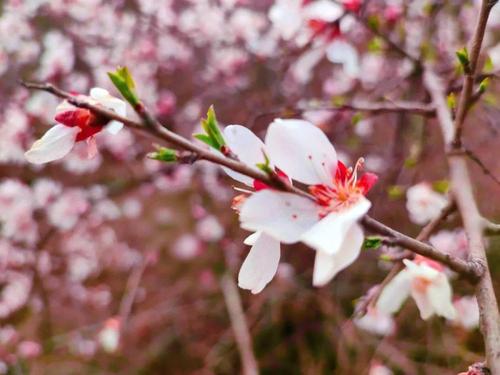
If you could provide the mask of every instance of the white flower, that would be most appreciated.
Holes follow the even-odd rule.
[[[115,121],[102,123],[101,119],[97,117],[89,110],[75,107],[65,101],[56,108],[56,118],[57,124],[53,126],[38,140],[33,145],[25,154],[26,159],[30,162],[36,164],[41,164],[60,159],[67,155],[73,148],[76,142],[82,141],[86,140],[88,147],[88,156],[93,157],[97,152],[94,135],[105,128],[111,133],[115,134],[123,127],[122,123]],[[90,97],[86,97],[91,104],[99,104],[113,111],[122,116],[126,115],[126,103],[123,101],[110,95],[106,90],[99,88],[94,88],[90,90]]]
[[[439,216],[440,213],[447,204],[448,200],[443,195],[433,191],[429,184],[423,182],[410,187],[407,191],[407,202],[406,206],[410,216],[410,218],[414,223],[422,225]]]
[[[106,352],[110,353],[114,353],[118,348],[120,341],[120,321],[116,318],[110,318],[105,322],[104,326],[100,331],[98,335],[98,340],[101,346]]]
[[[454,323],[463,327],[466,329],[473,329],[479,326],[479,307],[475,296],[465,296],[456,300],[453,304],[457,312],[456,317]]]
[[[373,307],[368,309],[367,313],[362,317],[354,320],[355,325],[360,328],[371,333],[382,336],[393,334],[395,329],[395,324],[391,314],[384,313]]]
[[[227,171],[230,176],[250,186],[256,187],[258,191],[254,193],[241,204],[240,218],[241,228],[256,232],[245,241],[253,246],[249,255],[250,260],[245,261],[239,276],[240,286],[257,293],[270,281],[276,272],[280,255],[279,242],[289,244],[301,241],[317,250],[312,283],[316,286],[325,285],[340,271],[352,263],[359,254],[363,239],[363,232],[357,221],[367,212],[371,205],[364,195],[376,180],[376,176],[369,173],[358,179],[357,170],[361,164],[360,160],[354,170],[349,170],[337,160],[335,149],[321,130],[308,122],[301,120],[284,120],[278,119],[271,124],[268,130],[265,144],[246,128],[236,125],[227,127],[224,133],[228,146],[242,162],[252,166],[265,160],[264,153],[270,157],[271,167],[275,167],[291,178],[309,186],[313,199],[295,194],[273,190],[260,182],[233,172]]]
[[[414,261],[402,260],[407,267],[394,277],[383,290],[377,302],[377,308],[382,312],[390,314],[397,312],[400,308],[405,300],[411,295],[415,301],[420,312],[422,319],[426,320],[435,314],[450,320],[456,319],[456,310],[452,303],[452,290],[448,278],[444,272],[444,268],[438,263],[422,257],[417,257]]]

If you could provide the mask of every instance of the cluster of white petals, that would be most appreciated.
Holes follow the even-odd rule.
[[[291,179],[310,186],[321,186],[327,191],[337,192],[341,198],[333,197],[329,207],[322,206],[317,200],[295,194],[267,188],[255,192],[245,199],[240,208],[240,220],[242,228],[254,232],[245,240],[245,244],[253,246],[242,266],[239,275],[239,286],[255,293],[259,293],[274,276],[278,267],[280,256],[280,243],[289,244],[302,242],[316,250],[313,278],[313,286],[324,286],[340,271],[347,267],[358,257],[364,237],[362,229],[357,222],[370,208],[371,204],[357,189],[354,180],[346,183],[337,181],[336,176],[338,162],[336,151],[324,133],[318,128],[305,120],[287,120],[277,119],[269,126],[264,143],[248,129],[239,125],[231,125],[225,128],[224,135],[228,146],[242,162],[253,167],[257,164],[265,162],[265,155],[269,158],[271,167],[276,168]],[[230,170],[224,169],[233,178],[249,186],[254,186],[254,181],[250,178]]]

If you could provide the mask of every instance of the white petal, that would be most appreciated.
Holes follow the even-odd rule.
[[[326,284],[337,275],[336,274],[354,262],[359,255],[364,237],[362,229],[358,224],[354,224],[347,233],[340,249],[337,253],[332,255],[321,251],[317,251],[315,261],[313,276],[313,286],[322,286]]]
[[[107,90],[97,87],[95,87],[90,90],[90,97],[95,100],[100,104],[107,108],[112,110],[121,116],[126,116],[126,105],[125,101],[115,97],[111,96]],[[107,131],[112,134],[117,134],[123,127],[123,123],[116,121],[111,121],[106,127]]]
[[[57,124],[50,128],[39,140],[37,140],[25,154],[26,159],[30,162],[36,164],[41,164],[56,160],[61,158],[68,154],[74,146],[77,135],[80,131],[80,128],[76,127],[68,127],[61,124]]]
[[[271,160],[291,178],[306,184],[326,184],[331,186],[337,166],[337,156],[334,148],[326,136],[320,129],[308,122],[303,120],[290,120],[276,119],[269,127],[265,141],[267,150]]]
[[[352,226],[356,222],[370,209],[372,203],[362,196],[354,205],[340,212],[331,213],[320,221],[302,236],[301,241],[316,250],[329,254],[335,254],[340,248],[348,231]]]
[[[429,286],[427,290],[427,294],[428,298],[434,309],[437,315],[444,317],[447,319],[452,320],[456,318],[456,312],[455,308],[452,303],[452,291],[450,286],[449,281],[444,273],[441,273],[434,283]]]
[[[342,64],[345,72],[350,76],[354,77],[358,76],[360,71],[358,55],[357,50],[349,43],[345,41],[339,39],[335,39],[327,48],[326,53],[327,57],[331,62],[336,63]]]
[[[263,142],[251,131],[247,128],[239,125],[229,125],[223,131],[226,142],[231,151],[236,154],[240,161],[250,166],[255,167],[256,164],[265,162],[264,154],[265,146]],[[223,168],[226,173],[232,178],[247,185],[252,186],[253,184],[253,179],[249,177],[233,171],[228,168]]]
[[[116,121],[111,121],[105,128],[105,130],[111,134],[115,135],[116,134],[124,127],[123,123]]]
[[[256,241],[257,241],[261,234],[261,232],[257,232],[253,233],[244,239],[243,243],[246,245],[250,246],[254,245]]]
[[[284,243],[294,243],[299,241],[303,233],[312,227],[319,219],[317,206],[313,201],[295,194],[274,191],[272,190],[262,190],[252,195],[243,203],[240,214],[241,228],[253,231],[262,231]]]
[[[386,314],[392,314],[398,311],[410,294],[411,288],[411,282],[412,278],[407,269],[404,269],[394,277],[383,289],[378,299],[376,306],[379,311]]]
[[[270,282],[276,273],[279,264],[280,254],[280,242],[263,233],[261,233],[243,263],[238,276],[238,284],[240,288],[249,289],[254,294],[261,292],[266,285]]]
[[[324,20],[322,21],[331,22],[335,21],[341,17],[344,12],[343,7],[329,0],[319,0],[311,3],[304,7],[304,14],[306,18],[311,19]]]
[[[422,292],[413,288],[411,292],[411,294],[416,303],[420,313],[421,319],[425,320],[429,319],[434,313],[435,312],[434,307],[431,302],[427,294],[428,293]]]

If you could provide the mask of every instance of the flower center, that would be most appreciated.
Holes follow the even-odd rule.
[[[364,159],[360,157],[353,168],[346,168],[344,164],[339,161],[335,177],[331,186],[323,185],[315,185],[310,187],[311,194],[313,194],[317,201],[323,208],[320,213],[322,217],[332,212],[336,212],[341,211],[358,201],[360,197],[364,195],[368,191],[372,184],[368,188],[366,181],[365,175],[360,179],[358,179],[358,171],[363,168]]]

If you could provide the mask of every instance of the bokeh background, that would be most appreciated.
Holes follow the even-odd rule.
[[[344,1],[333,14],[317,10],[330,0],[107,0],[0,0],[0,374],[235,374],[241,372],[241,360],[235,340],[222,287],[235,278],[248,249],[242,242],[246,233],[239,228],[237,217],[230,207],[234,192],[232,183],[218,167],[201,161],[191,165],[169,165],[145,158],[153,143],[125,129],[117,135],[100,134],[97,138],[100,154],[89,160],[83,147],[77,147],[64,160],[39,167],[26,163],[23,153],[52,125],[57,99],[44,92],[30,92],[19,85],[18,79],[49,81],[69,91],[83,93],[98,85],[116,94],[105,73],[122,64],[130,67],[141,98],[166,127],[186,136],[198,131],[200,119],[213,103],[221,124],[242,124],[263,137],[267,126],[275,117],[298,117],[308,119],[326,132],[346,163],[364,155],[367,169],[380,175],[379,182],[369,195],[373,203],[372,216],[412,236],[422,227],[408,217],[406,190],[420,182],[444,197],[447,193],[447,171],[439,129],[433,118],[405,113],[365,113],[336,107],[355,101],[391,102],[402,100],[428,102],[420,72],[366,25],[371,26],[425,61],[435,63],[451,92],[458,92],[461,80],[454,52],[468,43],[478,10],[477,1],[401,0]],[[435,318],[422,322],[412,300],[393,319],[376,317],[363,323],[352,318],[356,301],[384,277],[392,265],[385,255],[395,249],[365,250],[356,263],[341,273],[328,286],[319,289],[310,286],[314,252],[300,245],[285,246],[277,277],[258,296],[239,290],[253,343],[253,349],[262,374],[418,374],[454,374],[483,359],[482,337],[475,325]],[[482,72],[490,77],[490,87],[473,108],[465,134],[466,146],[484,166],[471,160],[471,168],[482,212],[491,219],[500,219],[499,182],[500,115],[495,71],[500,68],[500,8],[493,8],[481,62]],[[433,241],[442,251],[467,252],[459,218],[452,214]],[[489,255],[496,287],[500,291],[500,244],[491,237]],[[452,282],[457,300],[474,292],[468,283],[454,278]],[[327,23],[326,32],[316,32],[321,22]]]

